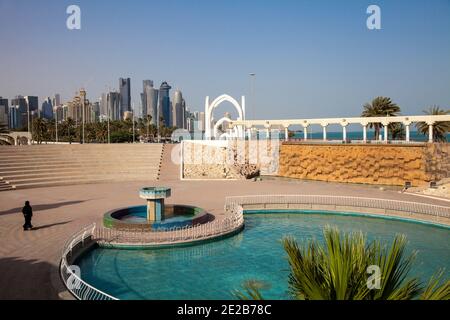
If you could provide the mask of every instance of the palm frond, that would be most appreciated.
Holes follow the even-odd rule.
[[[427,286],[424,291],[420,297],[421,300],[450,300],[450,280],[446,281],[440,285],[439,284],[441,280],[445,270],[440,270],[431,278]]]

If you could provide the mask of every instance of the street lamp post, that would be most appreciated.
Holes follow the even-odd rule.
[[[108,144],[110,144],[110,104],[108,101],[108,108],[107,123],[108,141]]]
[[[133,138],[133,145],[135,142],[135,116],[134,112],[135,112],[134,104],[133,103],[132,110],[132,122]]]
[[[256,74],[254,73],[250,73],[251,81],[251,98],[250,111],[252,119],[254,119],[254,100],[255,92],[254,94],[255,88],[255,78]]]
[[[58,109],[56,106],[56,112],[54,113],[55,115],[55,128],[56,126],[55,131],[56,129],[55,133],[56,131],[55,138],[55,142],[58,143],[58,116],[57,111],[58,113]]]
[[[83,101],[82,106],[82,119],[83,117],[82,122],[82,142],[84,145],[85,141],[85,101]]]

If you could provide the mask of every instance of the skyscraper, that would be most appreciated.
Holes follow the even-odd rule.
[[[41,109],[42,114],[42,117],[49,120],[53,118],[53,109],[52,102],[49,96],[47,99],[43,101]]]
[[[4,125],[8,126],[8,116],[9,110],[8,99],[3,99],[5,98],[0,97],[0,125]]]
[[[118,118],[122,118],[124,113],[127,111],[131,111],[131,91],[130,78],[120,78],[119,81],[120,104],[120,117]]]
[[[185,102],[182,96],[182,94],[180,90],[176,90],[174,93],[172,105],[172,126],[179,128],[184,128],[185,126]]]
[[[167,82],[163,82],[160,87],[159,91],[159,95],[158,120],[157,124],[159,128],[159,121],[161,117],[162,117],[164,125],[169,128],[172,124],[172,119],[170,97],[169,92],[171,88],[168,84]]]
[[[158,98],[159,90],[154,88],[152,80],[143,80],[142,106],[143,106],[142,114],[144,118],[148,115],[152,116],[151,117],[151,122],[153,125],[157,125],[158,113]]]
[[[91,121],[89,122],[95,122],[99,121],[100,115],[100,102],[93,102],[91,105]]]
[[[36,96],[25,96],[25,100],[30,112],[34,112],[37,113],[39,108],[38,97]]]
[[[27,109],[27,102],[23,96],[17,96],[13,99],[11,99],[11,104],[9,108],[8,117],[9,129],[22,129],[27,127],[27,118],[28,114]]]
[[[120,120],[122,119],[122,115],[120,105],[120,93],[118,92],[109,92],[107,96],[107,115],[109,115],[110,120]]]
[[[54,103],[52,103],[54,107],[57,107],[61,105],[61,101],[60,94],[55,94],[55,95],[52,102]]]
[[[107,118],[108,112],[108,94],[106,93],[102,93],[100,100],[100,115],[102,116],[106,116]]]

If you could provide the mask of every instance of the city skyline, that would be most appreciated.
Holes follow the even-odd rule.
[[[71,31],[65,27],[67,1],[48,1],[46,6],[32,2],[0,0],[0,7],[6,14],[0,22],[0,38],[4,44],[1,64],[0,95],[10,100],[19,95],[35,95],[41,100],[60,92],[63,101],[67,101],[81,88],[86,88],[91,101],[95,101],[110,88],[117,89],[117,80],[121,77],[131,78],[131,101],[136,107],[141,105],[141,81],[152,78],[156,87],[165,80],[175,89],[181,89],[190,109],[195,112],[203,110],[205,97],[227,93],[233,96],[246,95],[249,106],[255,106],[254,118],[290,118],[353,115],[359,114],[363,104],[380,95],[388,96],[401,106],[404,114],[420,114],[429,104],[449,108],[450,60],[450,41],[444,31],[450,29],[450,4],[446,1],[434,1],[432,6],[426,1],[377,1],[382,13],[382,30],[368,30],[366,25],[368,1],[351,1],[339,4],[329,1],[321,1],[313,4],[300,1],[260,5],[255,1],[241,2],[169,1],[164,3],[136,1],[128,4],[102,1],[91,2],[79,1],[82,14],[82,29]],[[252,101],[250,77],[251,72],[256,73],[255,88],[255,101]],[[124,18],[124,24],[117,25],[109,17],[120,12]],[[144,43],[138,39],[148,36],[144,30],[153,30],[151,40]],[[161,12],[148,22],[147,16],[154,10]],[[25,25],[12,23],[18,18],[30,21]],[[112,45],[116,37],[120,38],[120,49]],[[172,24],[162,23],[170,17],[177,22]]]

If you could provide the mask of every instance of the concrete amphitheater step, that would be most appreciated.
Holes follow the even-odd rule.
[[[74,180],[92,180],[94,181],[106,179],[109,180],[120,181],[124,179],[146,179],[157,180],[157,174],[123,174],[109,173],[107,174],[97,174],[99,175],[91,174],[87,175],[77,174],[60,177],[59,176],[38,178],[27,178],[19,179],[12,181],[8,181],[13,185],[17,187],[24,184],[33,183],[41,183],[59,181],[61,180],[70,182]]]
[[[125,166],[132,168],[149,167],[155,167],[160,165],[159,161],[146,161],[142,162],[124,161],[122,162],[105,161],[101,162],[85,162],[81,163],[79,162],[57,163],[51,163],[39,165],[33,164],[28,166],[24,165],[15,165],[0,167],[0,173],[21,172],[29,172],[45,170],[61,170],[73,168],[85,169],[88,168],[94,168],[98,167],[103,168],[107,167],[109,168],[113,168]]]
[[[149,178],[141,177],[140,179],[132,178],[124,178],[120,179],[116,178],[109,178],[87,179],[71,179],[70,181],[64,180],[56,180],[44,182],[35,182],[23,183],[14,187],[18,190],[23,189],[27,189],[43,187],[63,186],[68,185],[90,184],[101,183],[111,182],[132,181],[156,181],[157,179],[153,177]]]
[[[60,177],[75,176],[98,175],[105,175],[109,174],[120,175],[126,174],[131,175],[157,175],[160,168],[144,168],[137,170],[122,168],[123,169],[111,170],[103,170],[99,169],[85,170],[82,171],[78,170],[57,171],[53,171],[38,173],[31,174],[27,173],[25,174],[3,175],[1,176],[4,180],[14,184],[19,180],[24,179],[45,178]]]
[[[144,163],[124,162],[119,162],[113,163],[109,162],[97,163],[98,164],[92,163],[74,163],[54,165],[50,164],[48,165],[36,166],[36,165],[25,167],[27,166],[14,166],[7,168],[0,168],[0,176],[17,173],[35,173],[53,171],[58,171],[74,169],[83,170],[87,170],[91,168],[110,168],[111,170],[120,169],[126,167],[136,170],[140,169],[153,168],[160,168],[160,162],[150,162],[152,161]]]
[[[17,161],[0,161],[0,168],[5,167],[5,168],[18,167],[24,166],[27,167],[31,165],[42,165],[54,163],[54,164],[75,163],[80,163],[84,164],[93,163],[123,162],[128,163],[128,162],[139,163],[147,163],[156,161],[160,161],[160,158],[154,157],[148,157],[140,158],[108,156],[104,158],[99,157],[97,158],[71,158],[63,159],[65,158],[53,159],[33,159],[33,158]]]
[[[2,179],[0,179],[0,191],[7,191],[14,190],[15,188],[15,187],[11,185]]]
[[[159,170],[159,163],[148,165],[150,164],[144,163],[134,164],[130,163],[124,164],[120,163],[116,165],[109,165],[87,166],[76,164],[56,166],[44,166],[19,168],[7,169],[0,169],[0,178],[3,177],[19,175],[26,175],[41,174],[57,172],[80,171],[86,172],[93,171],[109,171],[113,172],[120,171],[125,169],[128,171]]]
[[[160,173],[163,148],[163,144],[145,145],[69,145],[5,147],[0,147],[0,177],[4,178],[0,183],[0,190],[11,190],[14,186],[18,189],[51,186],[114,181],[133,181],[158,180]]]

